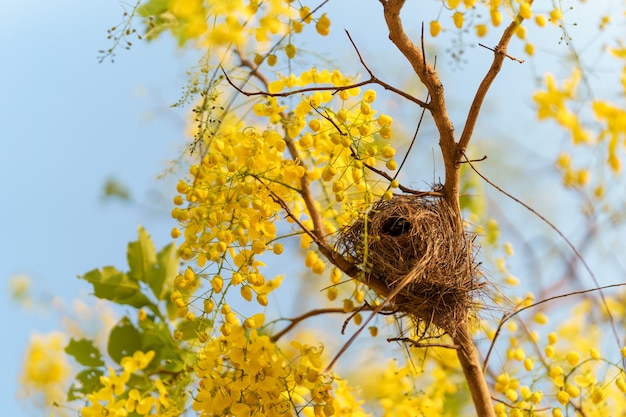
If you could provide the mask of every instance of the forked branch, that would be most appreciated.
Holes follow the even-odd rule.
[[[483,103],[487,93],[493,82],[500,71],[504,60],[510,56],[507,53],[507,47],[516,29],[521,23],[523,19],[518,16],[505,30],[497,46],[493,49],[494,57],[490,68],[478,88],[471,105],[465,123],[464,129],[459,140],[459,151],[457,161],[466,149],[471,138]]]
[[[366,67],[366,69],[370,75],[369,79],[357,83],[340,86],[317,86],[298,89],[282,92],[272,93],[268,91],[246,91],[234,83],[223,68],[221,68],[227,82],[239,93],[247,97],[259,96],[270,97],[286,97],[306,93],[324,91],[332,91],[334,94],[343,91],[361,87],[366,85],[375,84],[382,86],[385,89],[391,91],[412,102],[424,108],[429,108],[429,104],[379,79]],[[258,71],[255,69],[252,74],[257,75]],[[267,90],[269,83],[264,83]]]

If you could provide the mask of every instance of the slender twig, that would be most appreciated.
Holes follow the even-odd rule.
[[[402,192],[418,196],[428,196],[441,197],[444,195],[440,192],[436,191],[422,191],[410,189],[400,184],[399,183],[398,187]],[[377,174],[390,181],[391,183],[395,178],[391,176],[387,173],[372,166],[364,162],[363,161],[363,165],[368,169]]]
[[[284,319],[290,321],[289,325],[288,325],[283,329],[279,332],[271,336],[270,340],[274,343],[304,320],[318,315],[336,313],[345,313],[345,310],[342,308],[325,308],[321,309],[315,309],[307,312],[295,318]]]
[[[542,304],[558,299],[597,291],[601,292],[606,289],[626,286],[626,283],[621,283],[617,284],[613,284],[595,288],[571,292],[566,294],[562,294],[546,298],[534,303],[509,313],[503,315],[503,316],[499,323],[490,346],[483,363],[483,369],[485,369],[487,365],[496,340],[500,334],[503,326],[506,322],[525,310],[536,307]]]
[[[505,56],[511,60],[515,61],[521,64],[522,64],[526,61],[523,60],[510,55],[511,54],[505,53]],[[497,52],[497,49],[489,47],[481,43],[478,43],[478,45],[495,53]]]
[[[454,344],[436,343],[422,343],[409,338],[400,337],[398,338],[388,338],[387,341],[390,342],[396,341],[401,342],[408,343],[417,348],[421,348],[438,347],[450,349],[459,349],[459,346]]]
[[[621,348],[621,344],[613,316],[609,308],[604,294],[597,278],[584,258],[570,240],[551,222],[545,217],[528,205],[504,190],[495,184],[477,170],[464,152],[462,154],[466,161],[474,172],[482,178],[482,179],[501,193],[505,195],[531,212],[546,224],[559,235],[580,261],[584,268],[587,272],[598,290],[604,308],[609,320],[612,331],[618,346]]]
[[[273,191],[268,189],[268,190],[273,201],[279,204],[286,213],[287,217],[291,218],[302,230],[305,233],[319,246],[324,246],[325,242],[322,240],[314,233],[301,222],[291,211],[287,204],[277,195]]]
[[[366,307],[370,307],[369,304],[364,304],[355,310],[351,312],[351,314],[345,319],[340,332],[343,336],[345,333],[345,331],[350,321],[358,314],[362,311],[366,309]]]
[[[325,369],[325,373],[330,371],[334,365],[341,356],[356,339],[366,326],[373,318],[377,314],[381,311],[410,283],[416,278],[417,268],[413,268],[391,291],[387,291],[388,293],[379,305],[376,307],[359,328],[342,347]]]
[[[428,103],[418,99],[402,90],[396,88],[384,82],[377,78],[365,63],[363,58],[355,43],[351,37],[348,31],[346,30],[347,35],[358,56],[359,60],[368,73],[370,77],[371,83],[377,84],[381,86],[385,89],[393,92],[403,97],[404,98],[417,104],[423,108],[430,108]]]
[[[386,172],[375,167],[367,163],[359,156],[354,148],[350,146],[351,155],[355,160],[359,160],[363,165],[366,168],[391,182],[395,180],[395,176],[391,176]],[[404,186],[398,183],[398,187],[402,192],[418,196],[430,196],[441,197],[442,195],[439,191],[424,191],[414,190]]]
[[[485,154],[484,156],[478,159],[474,159],[469,161],[470,162],[481,162],[486,160],[487,158],[487,156]],[[468,161],[466,160],[464,161],[459,161],[459,163],[468,163]]]
[[[458,198],[458,193],[460,176],[457,164],[457,148],[454,136],[454,127],[447,113],[443,85],[434,68],[426,61],[424,52],[411,41],[405,32],[399,15],[406,0],[380,0],[383,7],[385,20],[389,31],[389,37],[411,65],[415,73],[426,88],[431,98],[427,105],[439,134],[439,142],[444,162],[446,178],[443,191],[445,200],[456,213],[460,213]],[[462,224],[459,217],[456,226],[460,234],[462,231]]]
[[[340,313],[346,313],[344,309],[336,307],[334,308],[328,308],[314,309],[294,318],[290,318],[280,319],[280,321],[287,321],[291,322],[287,326],[277,333],[271,336],[271,341],[275,343],[277,341],[283,336],[297,326],[298,324],[307,319],[318,315]],[[366,303],[359,307],[355,313],[351,315],[347,321],[360,311],[372,310],[374,307]],[[394,314],[395,310],[383,309],[380,313],[383,314]],[[387,310],[387,313],[384,311]],[[342,333],[343,335],[343,328]]]
[[[498,45],[493,49],[494,57],[491,66],[479,86],[473,100],[466,120],[465,125],[458,144],[459,153],[457,159],[460,159],[462,153],[466,150],[473,133],[481,108],[487,93],[492,84],[502,67],[505,58],[511,58],[507,53],[507,47],[514,33],[516,28],[520,25],[523,20],[521,17],[517,16],[504,31]]]
[[[322,86],[309,87],[277,93],[271,93],[268,91],[246,91],[241,87],[236,85],[230,78],[224,68],[221,68],[227,82],[239,93],[248,97],[254,96],[277,97],[288,97],[294,95],[310,92],[325,91],[331,91],[335,93],[342,91],[360,87],[371,84],[375,84],[379,85],[385,89],[391,91],[412,102],[424,108],[429,108],[427,103],[377,78],[365,63],[352,39],[346,30],[347,36],[355,49],[360,61],[370,76],[370,79],[356,83],[343,86],[330,86],[326,87]],[[258,77],[258,67],[248,60],[245,65],[252,69],[252,74]],[[265,81],[261,80],[267,90],[269,83],[266,78]]]
[[[410,143],[406,151],[400,164],[393,177],[393,179],[396,179],[404,166],[413,147],[415,143],[425,115],[426,108],[422,108],[420,115],[414,134]],[[426,101],[430,100],[430,95],[431,94],[427,93]],[[436,65],[436,57],[434,64],[434,68]]]
[[[535,412],[546,411],[551,409],[550,407],[538,408],[521,408],[517,406],[513,405],[495,397],[491,397],[493,401],[504,404],[507,408],[508,407],[512,409],[517,409],[521,410],[525,412],[531,413]]]
[[[310,236],[312,240],[316,243],[321,254],[325,256],[330,262],[352,278],[362,274],[362,271],[355,265],[347,260],[328,245],[324,239],[304,225],[291,211],[288,205],[281,198],[268,188],[268,189],[273,200],[278,203],[285,212],[287,216],[293,220],[300,228],[305,233]],[[368,277],[366,284],[383,296],[388,290],[386,284],[381,280],[374,277]]]
[[[551,228],[559,236],[578,258],[596,286],[596,288],[588,291],[598,291],[604,308],[606,313],[609,318],[609,322],[618,347],[621,347],[620,339],[615,324],[615,320],[607,303],[601,286],[591,268],[585,259],[571,241],[553,223],[527,204],[500,188],[476,169],[468,157],[463,153],[465,160],[476,174],[488,184],[520,205],[532,213]],[[578,294],[575,292],[572,294]]]

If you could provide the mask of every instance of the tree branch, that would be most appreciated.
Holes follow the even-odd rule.
[[[457,164],[457,148],[454,136],[454,127],[447,113],[443,86],[434,68],[426,61],[424,52],[419,49],[408,37],[405,32],[400,17],[400,12],[406,0],[381,0],[384,11],[384,15],[389,31],[389,38],[410,63],[415,72],[427,89],[431,97],[428,106],[439,133],[439,144],[441,149],[445,167],[445,182],[443,191],[446,202],[453,208],[456,213],[460,213],[458,198],[459,178],[459,170]],[[459,234],[461,231],[461,223],[459,218],[458,224]]]
[[[223,68],[221,68],[227,82],[239,93],[247,97],[257,96],[272,97],[287,97],[298,94],[311,92],[324,91],[332,91],[334,94],[340,91],[348,90],[371,84],[376,84],[381,86],[386,90],[391,91],[412,102],[424,108],[428,108],[429,104],[381,80],[376,77],[363,62],[359,53],[359,58],[365,67],[370,76],[370,79],[356,83],[343,86],[326,86],[328,87],[319,86],[303,88],[279,93],[270,93],[269,91],[245,91],[234,83]],[[267,90],[269,85],[268,79],[257,71],[256,66],[248,59],[245,61],[254,65],[254,69],[251,68],[251,73],[257,77],[264,85]],[[244,61],[242,58],[242,66]]]
[[[283,329],[279,332],[271,336],[270,340],[274,343],[276,342],[283,336],[290,331],[301,322],[306,319],[318,315],[333,313],[346,313],[342,308],[325,308],[321,309],[315,309],[307,312],[295,318],[285,319],[291,322]]]
[[[387,341],[390,342],[396,341],[401,342],[408,343],[417,348],[440,347],[450,349],[459,349],[461,346],[451,344],[439,343],[422,343],[409,338],[401,337],[396,338],[388,338]]]
[[[540,219],[560,236],[580,261],[582,265],[591,278],[599,293],[602,304],[609,319],[610,324],[618,349],[622,346],[620,338],[615,324],[615,320],[606,300],[603,289],[600,285],[598,280],[591,268],[575,246],[555,225],[542,215],[531,207],[517,198],[502,189],[491,181],[475,168],[471,161],[467,157],[464,153],[462,155],[473,171],[486,182],[497,190],[528,210]],[[622,360],[626,365],[626,360],[622,359]]]
[[[571,296],[585,294],[591,292],[600,291],[611,288],[626,286],[626,283],[618,283],[590,289],[571,292],[566,294],[562,294],[546,298],[534,303],[509,313],[503,315],[503,316],[499,323],[490,346],[483,363],[483,369],[485,369],[487,365],[496,340],[501,332],[503,326],[506,322],[522,312],[526,310],[557,299],[569,297]]]
[[[459,325],[456,333],[453,338],[455,344],[459,346],[457,350],[457,356],[461,364],[472,398],[478,417],[494,417],[496,416],[491,397],[479,359],[473,342],[470,333],[466,320]]]
[[[459,151],[457,161],[466,149],[471,138],[484,100],[489,89],[502,67],[504,59],[508,57],[507,52],[507,47],[516,29],[523,20],[519,15],[505,30],[498,44],[493,51],[494,55],[493,61],[490,68],[478,88],[471,105],[465,124],[464,129],[459,140]]]

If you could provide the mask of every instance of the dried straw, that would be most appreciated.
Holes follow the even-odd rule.
[[[432,324],[451,334],[455,335],[458,324],[466,320],[474,308],[475,292],[482,287],[479,281],[472,245],[473,237],[469,232],[457,233],[455,214],[441,198],[400,195],[389,200],[375,203],[369,212],[342,232],[337,243],[337,250],[345,257],[361,267],[365,284],[372,276],[385,283],[390,292],[408,276],[410,281],[391,302],[398,310],[424,322],[427,328]]]

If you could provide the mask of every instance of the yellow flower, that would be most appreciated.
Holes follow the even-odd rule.
[[[432,37],[435,37],[439,34],[441,30],[441,26],[440,22],[436,21],[431,21],[429,27],[430,33]]]
[[[329,33],[329,28],[331,24],[330,19],[325,15],[327,14],[323,14],[319,19],[317,23],[316,24],[316,30],[319,34],[323,36],[327,36]]]
[[[495,27],[499,26],[501,23],[503,18],[501,12],[497,9],[493,9],[490,13],[492,24]]]
[[[526,1],[525,2],[521,4],[519,11],[519,16],[524,19],[528,19],[532,17],[532,14],[530,2]]]
[[[463,25],[464,21],[464,14],[458,11],[454,13],[453,17],[453,21],[455,26],[460,29]]]
[[[114,369],[109,366],[108,368],[109,372],[109,376],[100,375],[100,381],[103,386],[98,392],[97,396],[99,400],[112,400],[114,396],[121,396],[125,391],[125,385],[128,381],[130,377],[130,373],[124,371],[119,375],[117,375]]]
[[[46,404],[63,401],[65,397],[65,384],[71,372],[71,369],[64,351],[64,336],[58,331],[44,335],[40,334],[33,334],[26,350],[22,372],[20,376],[20,381],[22,390],[21,395],[29,397],[36,393],[43,395],[42,402]]]
[[[121,364],[125,371],[132,374],[137,370],[142,370],[146,368],[151,362],[155,355],[155,351],[151,350],[145,353],[141,351],[136,351],[132,357],[125,357],[121,359]]]
[[[367,90],[366,90],[363,95],[363,101],[365,101],[367,103],[371,103],[375,101],[376,97],[376,91],[371,89]]]
[[[577,365],[580,360],[580,354],[576,351],[571,351],[566,354],[566,358],[569,363],[573,366]]]
[[[605,390],[600,389],[599,387],[595,387],[592,393],[591,399],[594,404],[597,404],[605,399],[607,394]]]

